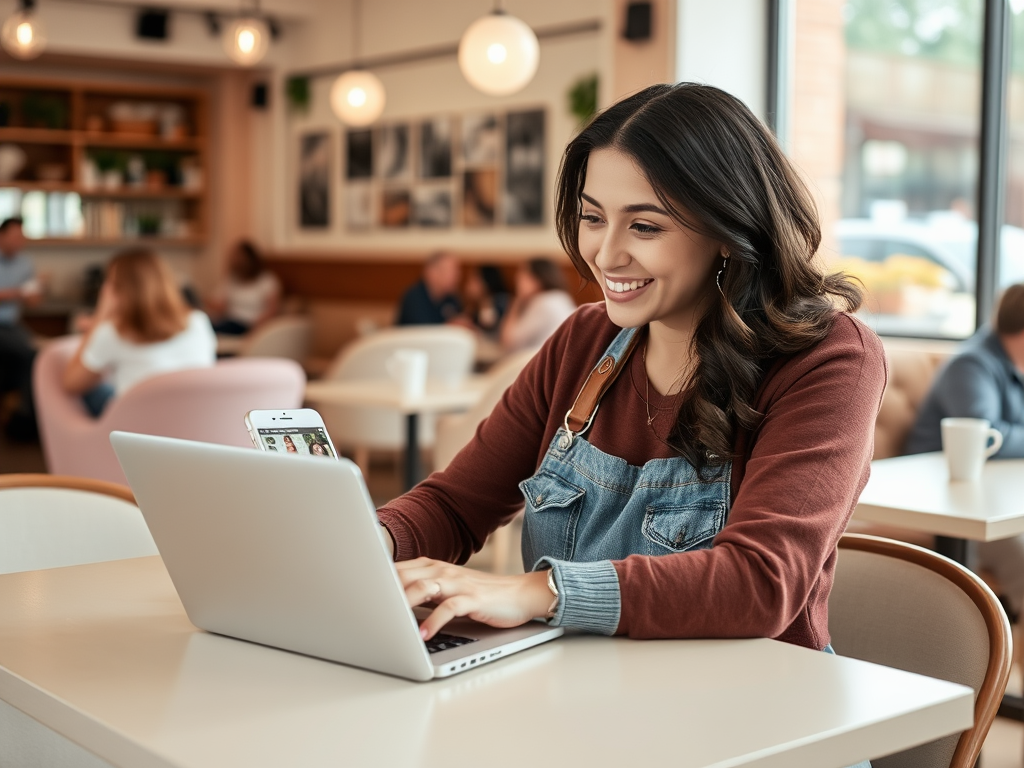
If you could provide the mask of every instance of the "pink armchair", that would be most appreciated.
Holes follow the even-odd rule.
[[[285,359],[245,358],[221,361],[211,368],[180,371],[149,378],[111,402],[98,420],[89,416],[77,395],[68,395],[61,386],[61,375],[78,342],[78,337],[66,337],[49,342],[37,356],[34,371],[34,388],[38,421],[47,466],[50,473],[93,478],[125,484],[126,480],[109,442],[110,431],[121,430],[238,446],[252,446],[242,419],[249,409],[292,409],[301,406],[306,378],[299,364]]]

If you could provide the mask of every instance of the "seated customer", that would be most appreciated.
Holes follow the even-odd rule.
[[[500,338],[503,349],[507,352],[536,348],[543,344],[554,332],[576,309],[576,303],[566,290],[566,282],[562,269],[554,262],[545,258],[532,258],[520,267],[516,275],[516,291],[514,299],[501,326]]]
[[[208,318],[203,312],[189,309],[182,297],[171,271],[154,253],[145,249],[132,249],[115,256],[110,263],[100,294],[97,310],[79,347],[64,372],[63,385],[68,392],[83,395],[86,407],[93,416],[98,416],[110,398],[123,393],[146,378],[177,370],[212,366],[215,361],[216,339]]]
[[[281,285],[275,274],[266,268],[255,246],[250,241],[241,241],[233,249],[229,258],[227,281],[220,291],[208,304],[211,314],[217,318],[213,325],[215,331],[222,334],[239,335],[247,333],[258,325],[277,314],[280,305]]]
[[[511,302],[511,297],[505,286],[505,282],[498,267],[493,265],[480,265],[471,271],[466,281],[465,292],[467,303],[465,320],[467,327],[478,331],[488,338],[497,339],[501,323]]]
[[[411,325],[442,324],[454,319],[461,313],[461,303],[457,295],[461,276],[461,267],[454,255],[444,252],[438,252],[431,255],[425,264],[422,279],[406,291],[401,300],[395,325]]]
[[[36,432],[32,387],[32,370],[36,351],[29,331],[21,322],[21,308],[37,303],[41,297],[41,289],[31,261],[23,252],[26,242],[20,217],[11,217],[0,223],[0,391],[17,390],[20,396],[17,410],[12,414],[5,428],[8,438],[20,441],[29,441],[35,438]]]
[[[942,450],[940,422],[945,417],[968,417],[986,419],[1003,435],[1003,443],[995,458],[1024,458],[1024,283],[1008,287],[999,301],[993,327],[985,326],[965,343],[963,350],[940,372],[923,404],[908,439],[905,452],[910,454]],[[1024,602],[1024,537],[979,543],[978,553],[980,565],[994,574],[1005,591],[1011,612],[1019,614]]]

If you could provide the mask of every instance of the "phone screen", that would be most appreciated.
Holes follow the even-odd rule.
[[[312,455],[336,458],[324,429],[320,427],[313,427],[305,428],[292,426],[281,428],[258,428],[258,434],[263,450],[282,453],[292,453],[302,455]]]

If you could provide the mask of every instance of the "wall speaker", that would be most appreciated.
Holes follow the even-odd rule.
[[[266,109],[268,105],[268,87],[266,83],[257,83],[252,85],[251,98],[251,106],[255,109]]]
[[[143,9],[138,12],[136,32],[137,37],[144,39],[163,40],[168,39],[168,11],[157,9]]]
[[[629,2],[626,8],[626,15],[625,28],[623,34],[624,38],[631,41],[643,41],[651,39],[652,29],[652,2]]]

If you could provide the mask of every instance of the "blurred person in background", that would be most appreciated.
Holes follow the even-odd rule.
[[[67,392],[82,395],[85,406],[91,415],[99,416],[111,398],[120,395],[140,382],[153,376],[178,370],[213,366],[215,361],[216,339],[208,317],[201,311],[188,308],[170,268],[154,253],[142,247],[121,252],[111,260],[101,291],[96,312],[85,324],[83,340],[64,371],[63,384]]]
[[[1003,435],[1003,443],[995,458],[1024,458],[1024,283],[1008,287],[998,302],[993,323],[983,326],[963,346],[960,351],[938,374],[920,409],[905,448],[907,455],[942,450],[941,420],[949,416],[985,419]],[[990,542],[979,542],[977,552],[980,567],[995,575],[1003,592],[1002,599],[1009,615],[1016,620],[1024,606],[1024,537],[1019,536]]]
[[[455,319],[463,310],[458,294],[461,278],[461,265],[453,254],[445,252],[435,252],[427,260],[424,266],[422,278],[405,292],[400,302],[396,325],[410,325],[443,324]]]
[[[501,344],[506,353],[539,347],[578,307],[571,295],[567,292],[565,276],[560,266],[550,259],[537,257],[521,265],[516,274],[516,288],[515,297],[501,326],[500,335]]]
[[[511,297],[499,268],[493,265],[480,265],[470,271],[465,285],[464,294],[466,302],[466,309],[462,324],[471,329],[478,331],[488,338],[497,341],[501,323],[511,303]]]
[[[11,217],[0,223],[0,392],[14,390],[20,394],[18,405],[5,426],[7,437],[19,441],[31,441],[37,437],[32,391],[32,367],[36,351],[29,330],[20,322],[22,307],[37,304],[42,297],[42,289],[31,261],[23,252],[26,242],[20,217]]]
[[[241,335],[247,333],[279,312],[282,289],[277,276],[266,267],[257,249],[250,241],[242,240],[235,246],[229,257],[227,278],[224,284],[207,304],[211,317],[215,318],[213,326],[217,334]]]

